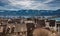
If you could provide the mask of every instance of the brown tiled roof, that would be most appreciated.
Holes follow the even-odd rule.
[[[20,32],[27,31],[26,25],[24,24],[16,24],[15,32]]]

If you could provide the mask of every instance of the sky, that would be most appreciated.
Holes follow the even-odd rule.
[[[0,10],[6,10],[7,9],[12,10],[17,9],[15,10],[21,9],[25,9],[30,10],[28,9],[37,10],[55,10],[60,9],[60,0],[0,0]]]

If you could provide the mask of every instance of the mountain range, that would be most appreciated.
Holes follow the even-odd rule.
[[[55,16],[55,15],[59,16],[60,14],[60,9],[56,10],[0,10],[0,16]]]

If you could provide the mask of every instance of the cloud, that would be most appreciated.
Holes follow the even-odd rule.
[[[0,6],[0,10],[2,10],[9,9],[1,6]]]
[[[38,1],[22,1],[12,0],[14,1],[8,0],[12,3],[8,3],[13,6],[18,7],[21,9],[37,9],[41,10],[46,9],[50,9],[48,8],[50,7],[45,4]]]
[[[47,0],[42,3],[49,3],[55,1],[53,0]]]
[[[0,0],[1,1],[5,1],[2,3],[6,3],[3,7],[2,5],[3,8],[12,9],[27,9],[40,10],[48,10],[55,9],[59,9],[60,5],[59,7],[56,5],[54,5],[55,3],[54,4],[50,3],[56,1],[54,0]],[[58,2],[57,4],[59,5]],[[8,3],[8,4],[7,5],[7,3]],[[49,3],[49,4],[48,5],[48,3]]]

